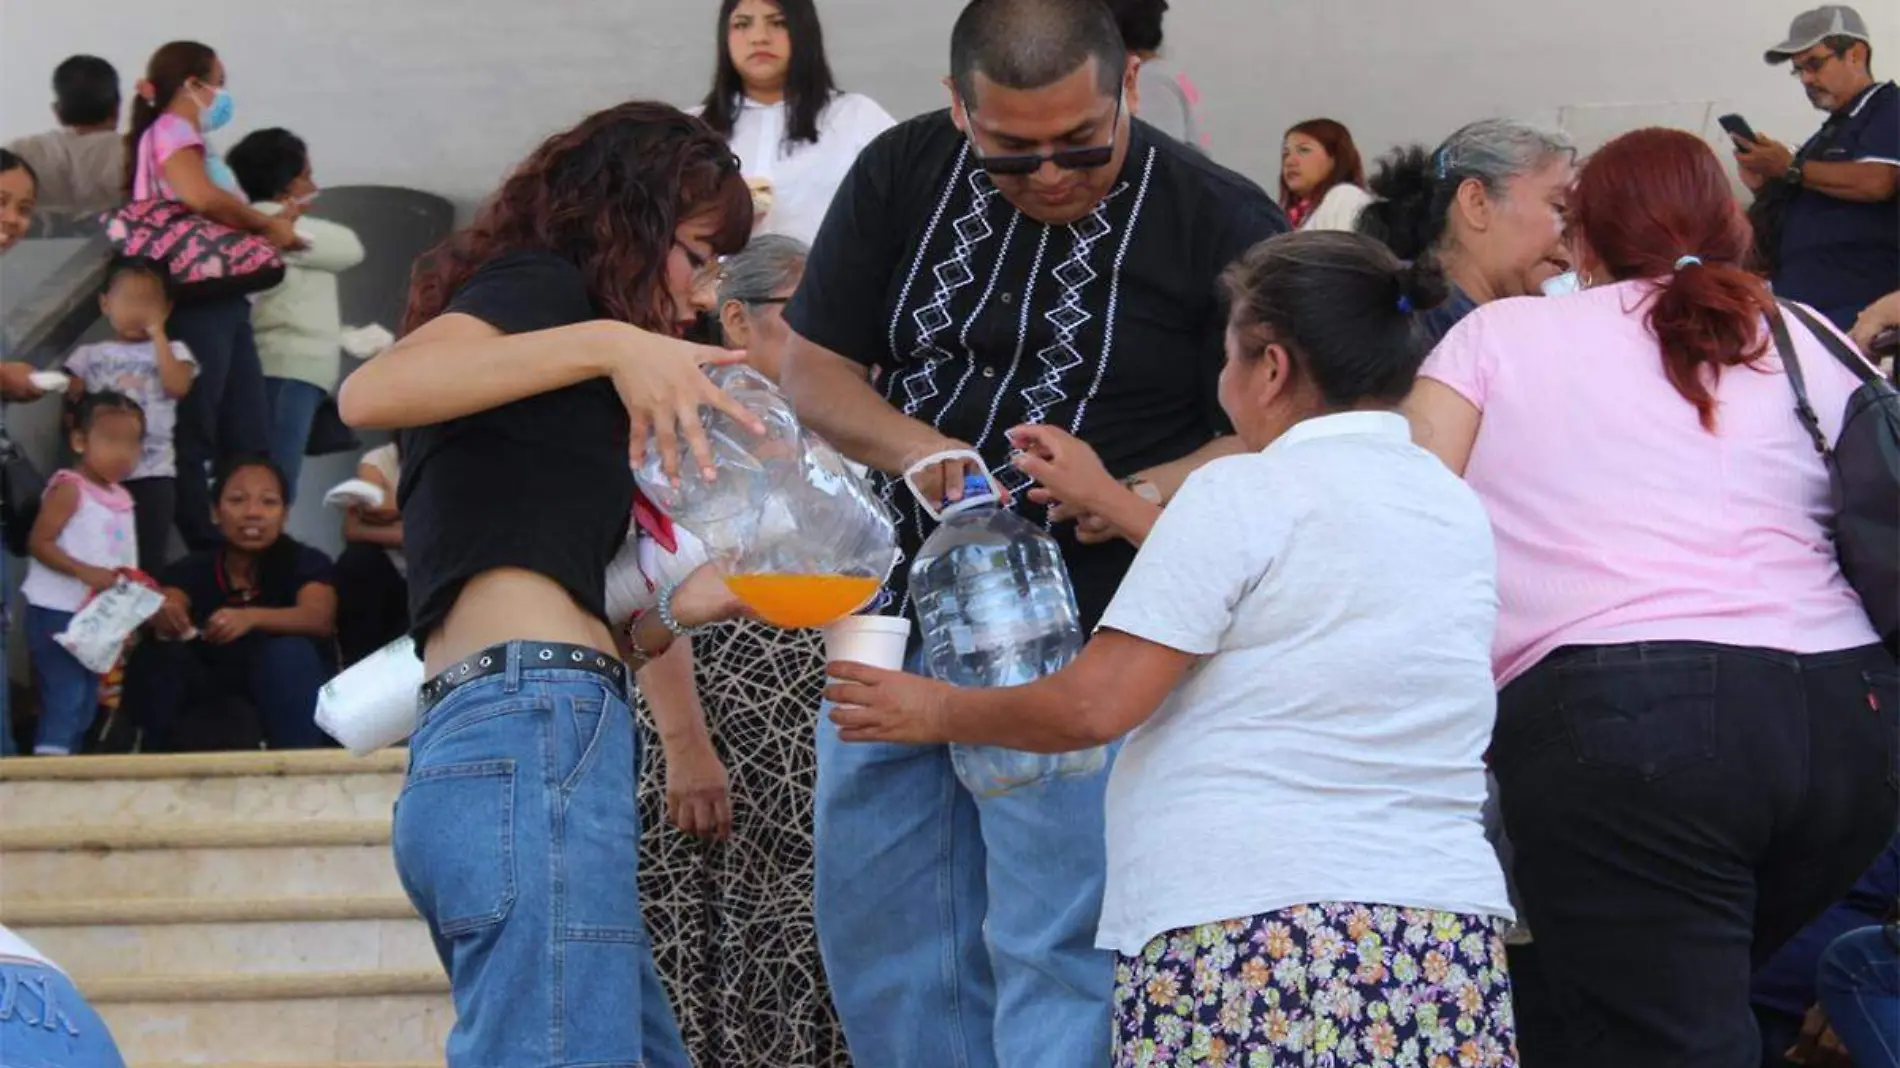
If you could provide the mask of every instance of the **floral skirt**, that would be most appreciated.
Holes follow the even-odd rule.
[[[1348,903],[1319,903],[1166,933],[1150,942],[1138,957],[1120,956],[1116,976],[1116,1068],[1231,1066],[1238,1068],[1389,1066],[1420,1068],[1514,1068],[1518,1063],[1502,920],[1445,912]]]

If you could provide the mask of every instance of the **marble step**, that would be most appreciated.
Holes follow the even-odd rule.
[[[223,824],[161,823],[128,826],[0,827],[0,908],[26,902],[108,898],[246,898],[300,896],[401,896],[389,848],[390,822],[383,820],[314,820]]]
[[[388,819],[401,786],[407,753],[399,748],[360,758],[338,751],[277,752],[41,758],[0,761],[0,809],[9,828],[58,827],[76,824],[200,823],[246,821],[280,821],[302,818]]]
[[[412,915],[402,919],[305,920],[270,922],[175,922],[65,926],[8,926],[72,975],[126,977],[169,975],[198,977],[225,974],[268,975],[387,970],[418,972],[440,967],[425,923]]]
[[[343,972],[297,975],[155,976],[76,980],[105,1020],[128,1064],[137,1065],[171,1062],[205,1065],[263,1064],[438,1064],[454,1016],[446,978],[437,971]]]

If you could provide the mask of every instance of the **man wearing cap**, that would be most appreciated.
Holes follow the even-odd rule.
[[[1789,61],[1813,106],[1830,114],[1818,133],[1797,151],[1763,136],[1752,142],[1735,138],[1736,155],[1744,183],[1756,192],[1758,208],[1779,203],[1779,223],[1766,243],[1773,251],[1772,278],[1777,295],[1809,304],[1846,330],[1861,310],[1893,288],[1900,275],[1900,88],[1890,81],[1876,82],[1871,73],[1871,42],[1861,14],[1844,5],[1828,5],[1802,13],[1792,22],[1787,39],[1764,54],[1770,66]],[[1758,228],[1775,213],[1756,212]]]

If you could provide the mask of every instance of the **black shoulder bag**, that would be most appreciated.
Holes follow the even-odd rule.
[[[1832,484],[1835,514],[1834,541],[1842,573],[1860,598],[1873,627],[1890,651],[1900,647],[1900,392],[1806,309],[1783,301],[1782,308],[1802,323],[1862,383],[1848,398],[1839,437],[1830,448],[1807,394],[1804,376],[1783,315],[1770,318],[1771,330],[1796,402],[1795,411],[1827,466]]]

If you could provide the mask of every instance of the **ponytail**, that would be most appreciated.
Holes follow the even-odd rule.
[[[1721,163],[1705,142],[1686,132],[1651,127],[1626,134],[1601,147],[1586,162],[1572,196],[1572,224],[1612,280],[1655,279],[1655,287],[1647,297],[1646,326],[1657,342],[1665,375],[1683,399],[1695,407],[1702,427],[1713,432],[1717,413],[1712,387],[1725,367],[1747,364],[1764,355],[1768,342],[1760,321],[1777,310],[1763,280],[1745,270],[1753,239],[1747,219],[1735,201]]]
[[[154,53],[149,61],[145,78],[137,84],[132,105],[130,126],[125,138],[123,189],[127,199],[134,197],[143,136],[170,106],[187,81],[195,79],[205,81],[211,78],[216,66],[217,55],[209,46],[193,41],[176,41],[164,45]]]

